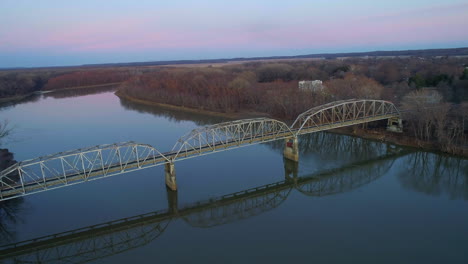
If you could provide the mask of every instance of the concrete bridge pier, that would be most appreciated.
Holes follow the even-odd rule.
[[[176,175],[174,163],[170,162],[169,162],[165,164],[165,178],[166,186],[170,189],[174,191],[178,190],[177,189],[176,179]]]
[[[402,133],[403,131],[402,119],[398,117],[391,117],[393,118],[389,118],[387,124],[387,131]]]
[[[285,139],[285,145],[283,153],[284,158],[297,162],[299,161],[298,139],[296,135],[295,136],[293,137],[292,137]]]

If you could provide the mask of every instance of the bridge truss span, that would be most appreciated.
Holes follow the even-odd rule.
[[[298,116],[291,127],[292,130],[296,132],[297,135],[309,133],[358,124],[385,119],[400,117],[400,113],[394,104],[388,101],[380,100],[368,100],[370,99],[354,100],[349,100],[337,101],[316,107],[312,108]]]
[[[293,135],[288,125],[283,122],[274,119],[266,118],[256,118],[254,119],[245,119],[222,123],[195,129],[178,140],[171,151],[176,154],[171,159],[184,159],[190,156],[207,154],[211,152],[217,152],[238,147],[266,142],[275,140]]]
[[[401,131],[401,124],[400,113],[393,103],[381,100],[365,100],[356,100],[337,101],[313,108],[299,115],[291,127],[281,121],[269,118],[262,118],[246,119],[227,122],[196,128],[178,140],[171,151],[162,153],[150,145],[130,142],[102,145],[59,153],[21,162],[14,165],[0,172],[0,201],[57,188],[146,168],[165,164],[166,185],[173,190],[177,189],[174,164],[176,161],[255,144],[284,139],[286,140],[283,154],[285,158],[295,161],[299,161],[298,135],[305,134],[380,120],[388,119],[390,124],[396,121]]]
[[[111,176],[148,167],[160,165],[168,162],[169,160],[166,156],[150,145],[131,142],[103,145],[63,152],[17,163],[10,167],[0,172],[0,198],[4,200],[16,197],[66,186],[78,183]]]

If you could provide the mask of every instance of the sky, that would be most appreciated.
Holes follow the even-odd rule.
[[[0,68],[13,67],[63,66],[100,63],[133,62],[166,60],[203,59],[295,55],[342,52],[468,47],[468,0],[394,0],[390,1],[372,0],[240,0],[233,1],[187,0],[82,0],[75,1],[56,0],[0,0]]]

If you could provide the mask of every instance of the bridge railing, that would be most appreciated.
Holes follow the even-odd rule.
[[[400,116],[399,110],[390,102],[381,100],[345,100],[331,103],[313,108],[299,115],[291,127],[280,121],[268,118],[245,119],[217,124],[195,129],[178,140],[170,152],[162,153],[153,147],[149,145],[132,142],[104,145],[64,152],[18,163],[0,172],[0,201],[16,197],[119,174],[148,167],[170,163],[179,160],[249,145],[294,137],[300,134],[309,133],[345,126]],[[175,174],[168,178],[175,178]]]
[[[47,190],[105,177],[111,176],[125,172],[129,170],[135,170],[145,167],[158,165],[170,161],[167,157],[150,145],[141,144],[133,142],[106,145],[101,145],[83,149],[79,149],[55,154],[21,162],[13,165],[0,173],[0,198],[4,200],[9,198]]]

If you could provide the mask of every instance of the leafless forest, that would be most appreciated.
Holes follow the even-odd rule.
[[[227,64],[223,66],[193,67],[136,66],[97,68],[68,68],[4,71],[0,72],[0,98],[24,94],[39,90],[49,90],[114,83],[121,83],[118,93],[125,96],[152,102],[227,113],[240,112],[258,112],[277,118],[288,120],[293,119],[300,113],[312,107],[332,101],[354,98],[365,98],[390,100],[404,111],[405,129],[404,137],[414,138],[417,145],[423,145],[428,143],[445,152],[466,154],[468,126],[468,57],[412,57],[378,57],[331,59],[325,59],[258,62],[254,61],[241,64]],[[297,83],[302,80],[323,80],[323,88],[310,90],[299,89]]]

